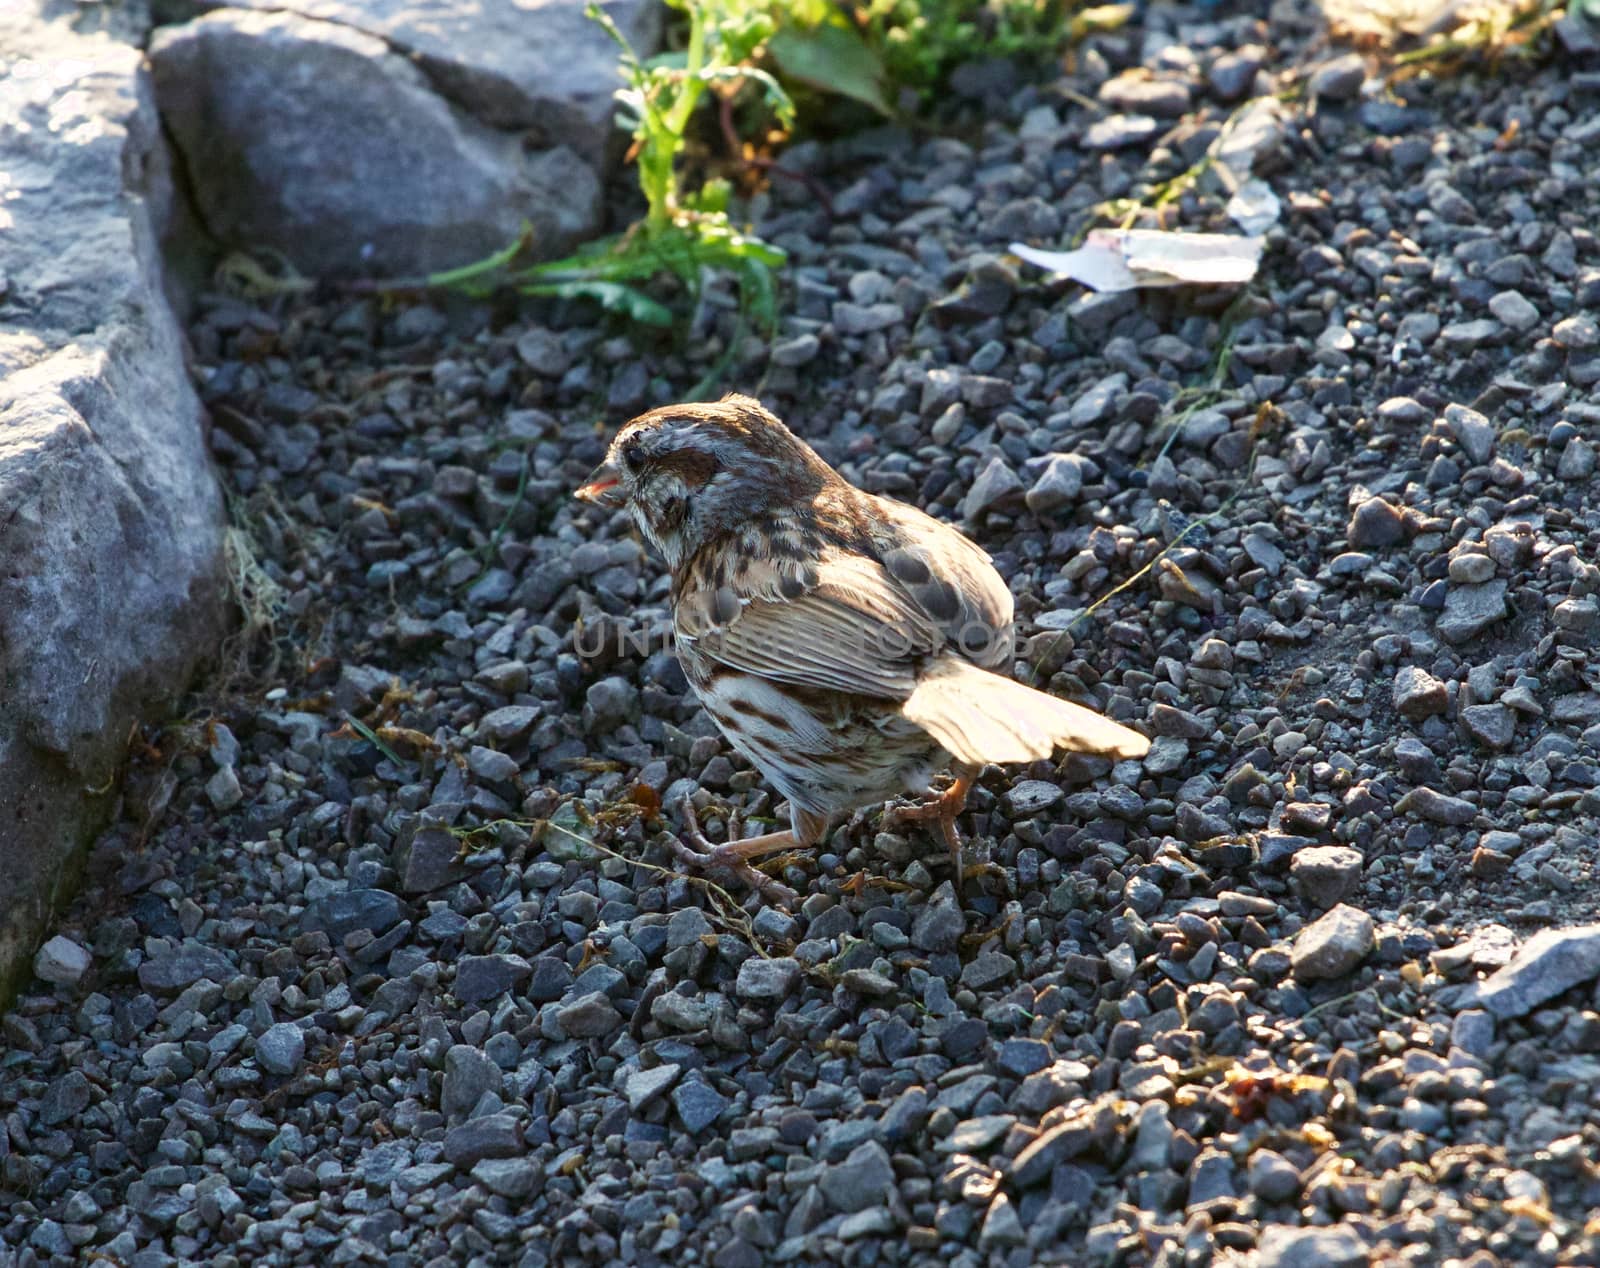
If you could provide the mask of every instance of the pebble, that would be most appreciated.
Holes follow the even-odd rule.
[[[854,1148],[843,1161],[825,1164],[817,1186],[833,1209],[847,1213],[859,1212],[884,1203],[895,1186],[895,1176],[888,1152],[880,1142],[868,1141]]]
[[[1291,860],[1290,875],[1295,887],[1308,902],[1319,908],[1330,908],[1352,895],[1360,884],[1364,860],[1359,852],[1346,846],[1314,846],[1298,851]]]
[[[1369,1261],[1367,1246],[1353,1228],[1345,1223],[1328,1227],[1296,1228],[1280,1226],[1269,1227],[1262,1234],[1256,1257],[1258,1268],[1365,1268]]]
[[[1448,695],[1445,684],[1425,671],[1413,666],[1403,666],[1395,675],[1392,690],[1393,706],[1401,716],[1414,722],[1445,711],[1448,706]]]
[[[1002,457],[996,456],[988,461],[974,480],[962,505],[962,518],[970,523],[977,520],[987,512],[1016,497],[1023,489],[1023,481]]]
[[[1574,986],[1600,977],[1600,924],[1568,928],[1540,930],[1519,947],[1510,961],[1485,980],[1476,991],[1478,1004],[1500,1020],[1522,1017]]]
[[[674,1088],[671,1094],[672,1103],[685,1130],[692,1136],[699,1135],[712,1125],[728,1107],[730,1101],[703,1082],[693,1079]]]
[[[1351,547],[1359,549],[1377,548],[1398,545],[1407,538],[1407,522],[1403,513],[1387,501],[1379,497],[1370,497],[1359,503],[1352,512],[1346,535]]]
[[[1025,502],[1029,510],[1036,515],[1045,515],[1076,502],[1084,484],[1083,468],[1073,456],[1056,454],[1049,457],[1042,471],[1025,495]]]
[[[1355,970],[1376,945],[1373,920],[1365,912],[1341,903],[1327,912],[1297,935],[1290,955],[1294,975],[1303,982],[1344,977]]]
[[[1451,404],[1446,407],[1443,417],[1445,425],[1472,463],[1479,465],[1486,464],[1493,455],[1495,448],[1495,430],[1487,417],[1477,411],[1458,404]]]
[[[576,1038],[599,1038],[610,1034],[622,1024],[622,1017],[603,992],[594,991],[583,994],[559,1007],[554,1015],[564,1034]]]
[[[753,1001],[783,1000],[792,992],[801,978],[801,965],[792,957],[765,958],[754,955],[740,965],[735,989],[741,999]]]
[[[1473,820],[1477,812],[1476,806],[1467,800],[1442,793],[1428,787],[1419,787],[1411,790],[1395,804],[1395,811],[1405,814],[1414,814],[1423,819],[1436,823],[1451,826],[1463,826]]]
[[[63,935],[55,935],[46,941],[35,954],[33,965],[35,975],[40,979],[55,985],[75,987],[89,971],[92,962],[90,954],[82,945]]]
[[[306,1043],[304,1033],[299,1026],[287,1022],[281,1022],[267,1028],[255,1041],[255,1053],[258,1064],[269,1073],[282,1076],[291,1076],[299,1072],[304,1059]]]
[[[1443,609],[1435,624],[1439,634],[1446,642],[1457,645],[1466,643],[1506,616],[1507,583],[1501,579],[1477,585],[1457,584],[1450,586]]]
[[[1336,102],[1349,101],[1357,95],[1365,78],[1365,63],[1360,54],[1350,53],[1332,59],[1313,69],[1310,76],[1309,89],[1313,96]]]
[[[1526,333],[1538,325],[1541,319],[1537,308],[1518,291],[1509,290],[1496,293],[1490,300],[1488,307],[1495,319],[1519,333]]]
[[[207,781],[205,787],[206,794],[213,807],[220,812],[226,812],[238,806],[244,800],[244,792],[235,769],[231,765],[220,767]]]

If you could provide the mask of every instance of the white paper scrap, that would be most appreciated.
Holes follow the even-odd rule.
[[[1015,242],[1008,248],[1013,255],[1055,274],[1067,276],[1091,289],[1102,292],[1187,285],[1241,285],[1250,281],[1257,271],[1264,242],[1263,238],[1213,234],[1190,234],[1151,230],[1097,230],[1090,231],[1082,248],[1067,252],[1046,251]]]

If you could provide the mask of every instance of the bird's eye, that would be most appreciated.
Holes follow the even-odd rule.
[[[624,463],[630,471],[637,472],[641,466],[644,458],[642,445],[636,440],[631,442],[624,447],[621,455]]]

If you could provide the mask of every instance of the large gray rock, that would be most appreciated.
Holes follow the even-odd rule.
[[[185,160],[201,219],[224,245],[275,248],[302,270],[316,275],[411,274],[469,263],[513,241],[525,221],[532,223],[539,255],[561,254],[601,229],[603,160],[612,130],[612,94],[620,85],[615,47],[575,0],[536,0],[525,7],[503,0],[473,5],[293,0],[217,9],[196,20],[156,31],[149,51],[162,115]],[[651,0],[620,0],[613,12],[645,52],[654,46],[660,17]]]
[[[111,811],[116,774],[133,719],[156,716],[220,640],[225,612],[222,503],[205,452],[200,408],[185,371],[181,335],[164,297],[159,241],[173,209],[169,165],[140,51],[101,35],[82,35],[26,5],[0,8],[0,41],[14,72],[0,77],[0,170],[7,173],[4,283],[0,283],[0,556],[0,871],[0,998],[7,994],[75,878],[82,847]]]
[[[438,93],[481,122],[495,128],[526,132],[535,148],[569,146],[590,161],[598,159],[614,140],[614,93],[620,86],[617,46],[598,24],[584,17],[585,0],[481,0],[467,5],[455,0],[239,0],[226,6],[201,2],[193,6],[195,12],[225,7],[289,13],[333,23],[373,36],[418,65]],[[653,52],[660,39],[663,9],[657,0],[609,0],[601,6],[641,56]]]

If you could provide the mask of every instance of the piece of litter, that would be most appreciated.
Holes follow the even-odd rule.
[[[1263,181],[1251,179],[1240,186],[1226,205],[1226,213],[1246,234],[1257,235],[1262,234],[1278,222],[1281,211],[1280,201],[1270,187]]]
[[[1256,275],[1264,242],[1262,238],[1214,234],[1185,234],[1154,230],[1122,230],[1100,229],[1091,231],[1080,249],[1067,252],[1046,251],[1015,242],[1007,249],[1018,258],[1058,275],[1064,275],[1095,291],[1106,292],[1186,285],[1243,285]]]

